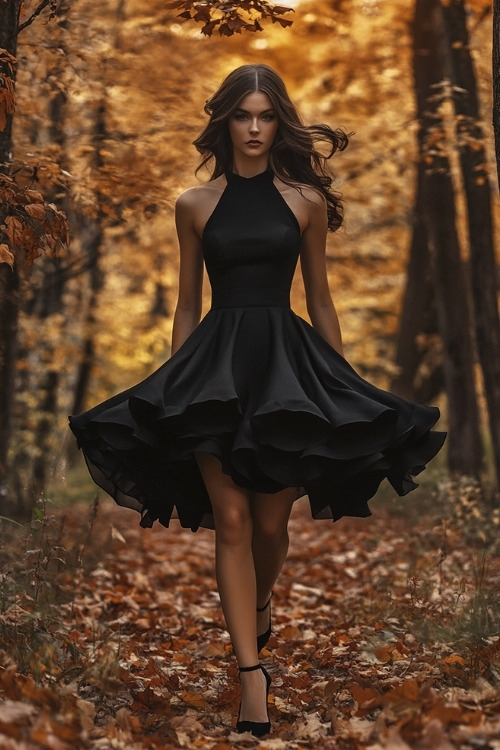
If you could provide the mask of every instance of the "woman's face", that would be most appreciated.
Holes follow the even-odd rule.
[[[231,115],[228,122],[229,130],[234,152],[238,152],[246,157],[253,156],[262,156],[268,153],[273,143],[279,125],[277,113],[266,93],[256,91],[245,96]]]

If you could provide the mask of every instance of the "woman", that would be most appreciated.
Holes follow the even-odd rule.
[[[217,580],[223,611],[240,671],[242,694],[237,730],[259,736],[271,731],[266,702],[271,678],[257,659],[271,632],[271,593],[288,549],[287,523],[294,500],[307,493],[314,518],[338,519],[343,515],[369,516],[367,502],[386,476],[401,496],[416,486],[409,475],[418,473],[440,448],[445,435],[430,431],[440,415],[436,408],[415,405],[385,392],[362,380],[344,360],[338,318],[330,295],[325,264],[326,233],[341,226],[342,208],[326,169],[327,159],[347,146],[347,136],[324,125],[306,127],[302,123],[278,74],[264,64],[245,65],[232,72],[204,108],[210,121],[195,143],[204,164],[215,160],[210,182],[185,191],[176,203],[176,222],[180,247],[179,296],[174,318],[171,359],[143,382],[70,420],[94,480],[120,504],[140,510],[144,527],[157,519],[167,527],[173,513],[195,532],[201,525],[215,528]],[[290,310],[289,290],[299,256],[312,327]],[[204,262],[212,285],[212,308],[200,323],[202,278]],[[314,146],[319,139],[331,145],[327,156],[321,156]]]

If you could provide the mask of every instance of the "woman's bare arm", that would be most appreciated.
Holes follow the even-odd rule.
[[[199,323],[201,315],[203,271],[203,261],[201,239],[194,229],[195,187],[181,194],[177,200],[175,212],[176,226],[180,251],[180,264],[178,298],[173,322],[171,354],[175,354]]]
[[[326,244],[327,222],[326,202],[318,192],[313,190],[303,191],[308,201],[309,222],[302,235],[301,266],[306,295],[307,309],[312,324],[315,329],[337,352],[343,356],[343,349],[340,325],[338,317],[329,289],[326,265]]]

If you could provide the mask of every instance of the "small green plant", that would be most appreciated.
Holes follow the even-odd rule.
[[[407,586],[407,596],[402,605],[405,619],[412,624],[412,632],[421,641],[452,652],[457,661],[444,662],[443,679],[466,688],[480,677],[496,680],[491,672],[491,661],[500,648],[500,567],[498,559],[497,519],[500,515],[498,510],[484,502],[479,486],[471,480],[463,480],[446,485],[446,506],[452,509],[449,519],[442,519],[423,542],[427,547],[415,561]]]
[[[85,547],[88,542],[97,513],[98,506],[97,499],[91,509],[88,525],[83,524],[68,548],[63,542],[65,516],[48,512],[49,501],[42,497],[35,507],[31,521],[24,526],[16,523],[4,537],[1,550],[0,564],[0,640],[3,649],[0,653],[0,663],[15,663],[20,673],[29,674],[38,682],[47,674],[58,675],[71,664],[78,663],[80,672],[86,667],[87,657],[71,637],[59,611],[60,605],[70,603],[75,590],[67,585],[68,574],[75,577],[81,567]]]

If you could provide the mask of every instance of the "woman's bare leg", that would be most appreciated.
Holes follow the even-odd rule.
[[[256,582],[252,548],[252,535],[253,525],[250,510],[250,494],[233,483],[230,477],[222,472],[220,461],[209,453],[196,453],[196,459],[212,504],[215,523],[216,557],[216,574],[221,604],[239,667],[253,666],[259,662],[256,641]],[[241,673],[242,698],[239,718],[243,721],[267,722],[267,712],[265,678],[261,670]]]
[[[273,587],[277,579],[287,555],[289,540],[287,527],[290,514],[296,495],[295,489],[291,488],[272,494],[257,493],[252,497],[251,509],[253,524],[252,549],[256,580],[257,596],[257,607],[262,608],[268,601]],[[264,633],[269,625],[269,611],[267,607],[263,612],[257,612],[257,633]]]

